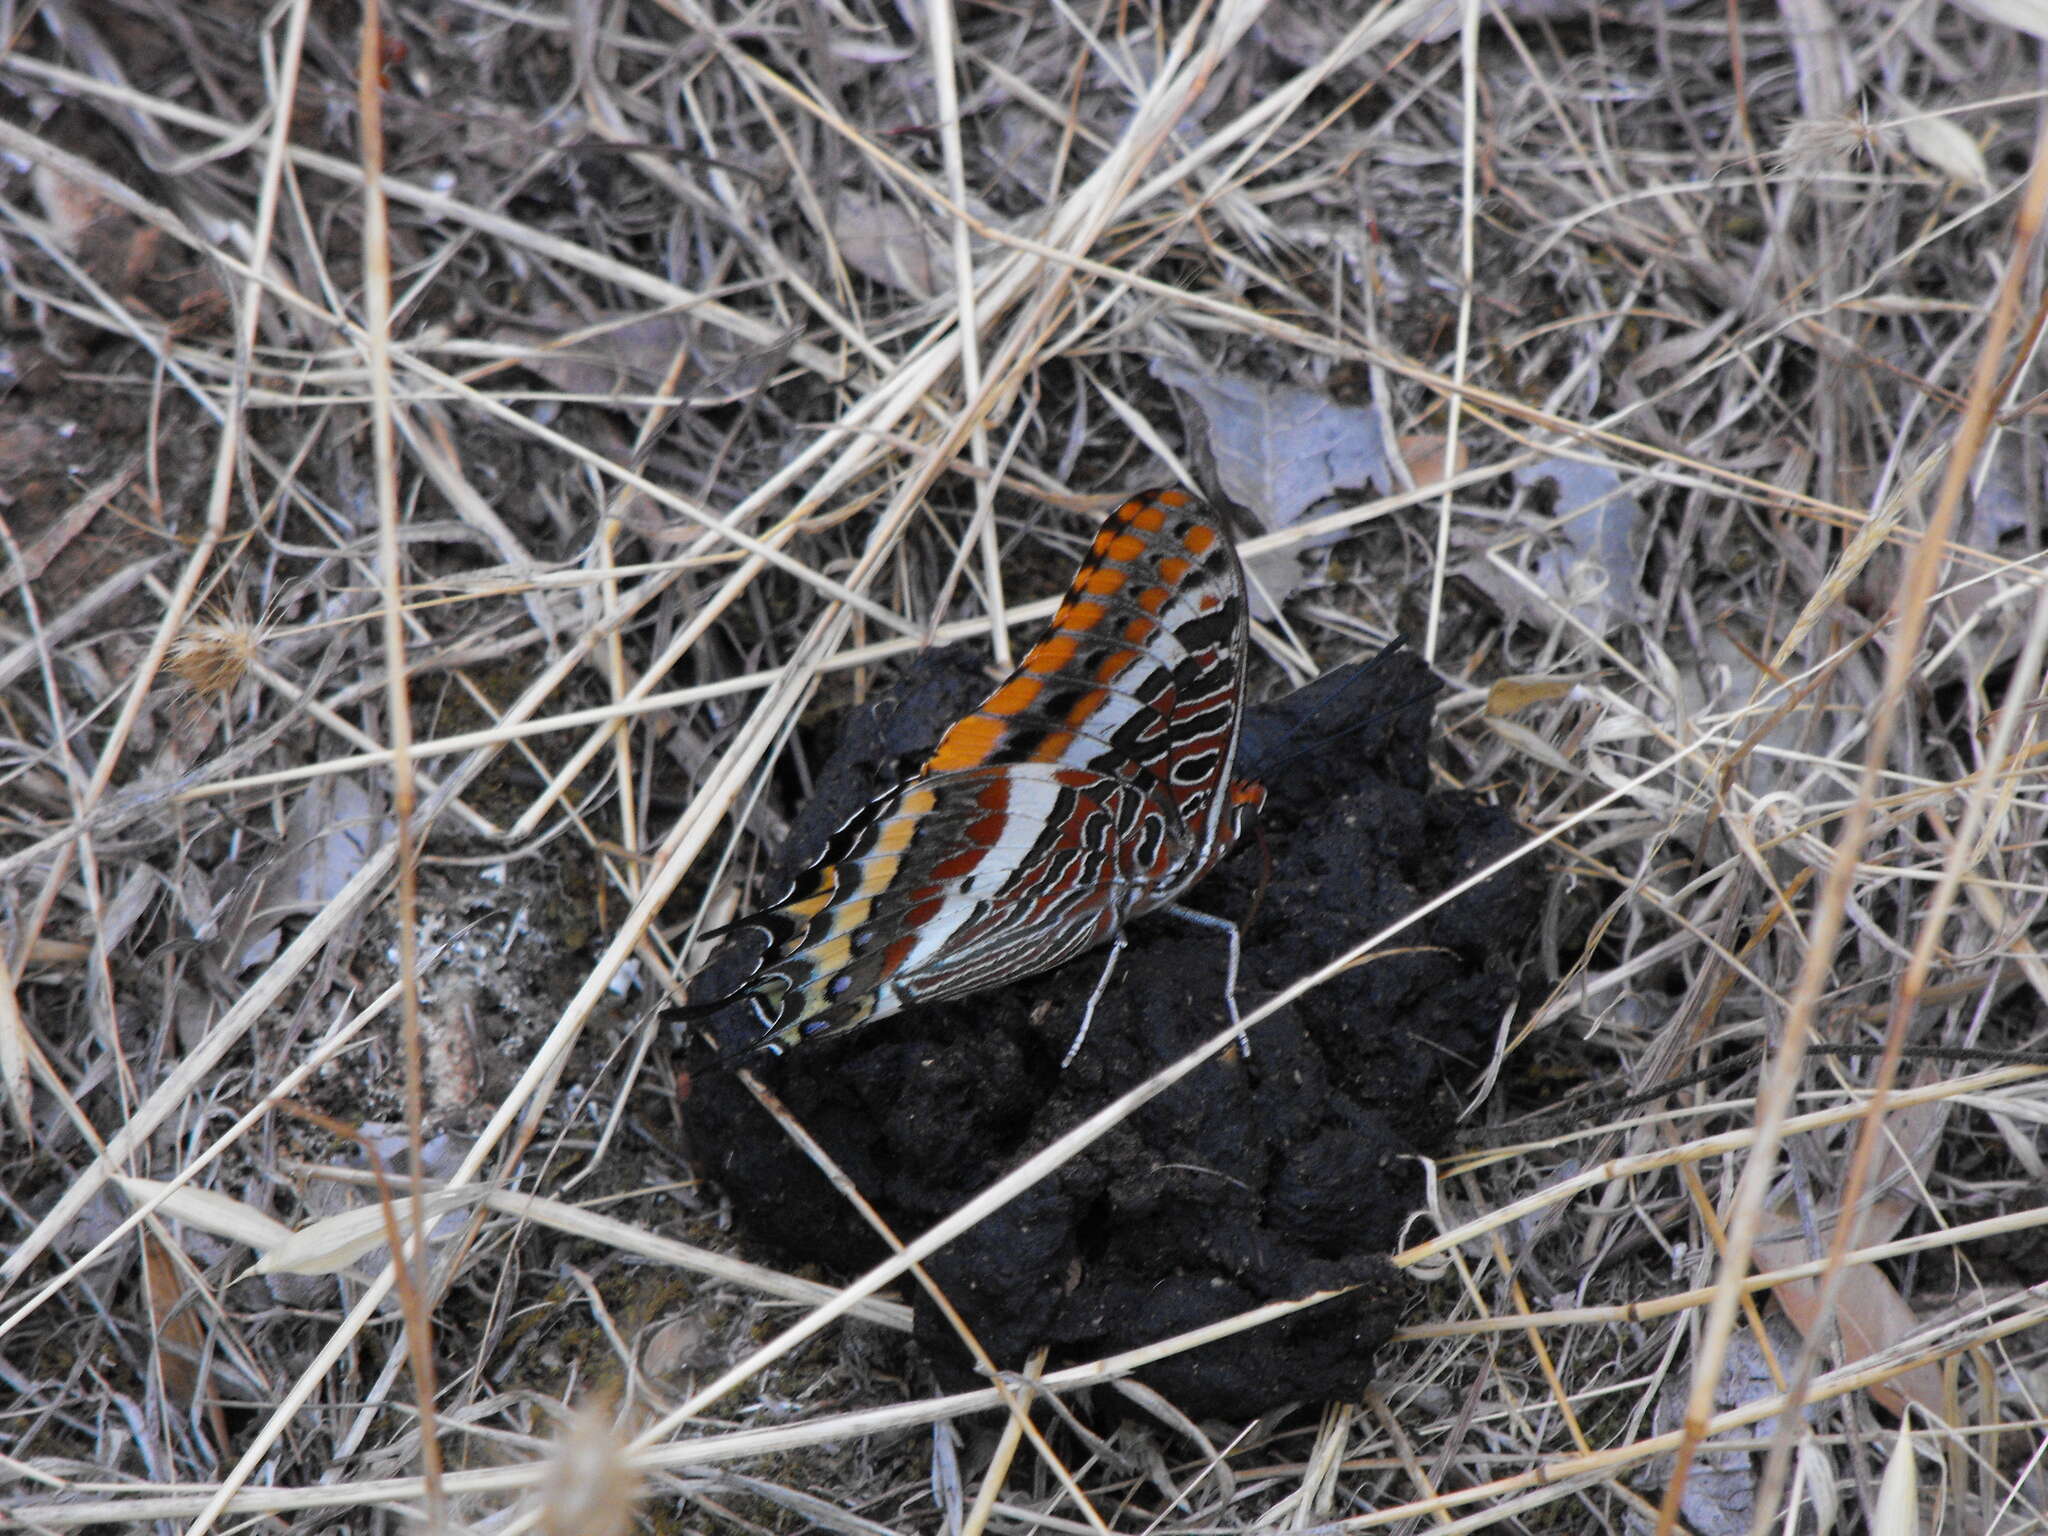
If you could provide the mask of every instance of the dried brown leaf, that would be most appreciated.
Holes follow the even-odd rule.
[[[849,189],[836,196],[831,207],[832,236],[845,262],[866,278],[919,299],[931,300],[952,290],[952,256],[949,242],[935,225],[919,217],[900,201]]]
[[[1916,1204],[1907,1189],[1889,1187],[1925,1174],[1948,1117],[1948,1107],[1938,1102],[1909,1106],[1888,1116],[1888,1135],[1879,1142],[1868,1187],[1881,1193],[1868,1202],[1856,1229],[1855,1246],[1868,1246],[1890,1241],[1912,1215]],[[1845,1364],[1885,1350],[1919,1330],[1922,1320],[1876,1265],[1851,1265],[1843,1274],[1835,1306]],[[1812,1257],[1794,1205],[1788,1197],[1774,1209],[1772,1228],[1786,1235],[1761,1238],[1756,1246],[1757,1262],[1767,1268],[1791,1267]],[[1871,1390],[1875,1399],[1896,1413],[1910,1400],[1932,1414],[1944,1412],[1941,1370],[1929,1363]],[[1803,1336],[1810,1334],[1819,1321],[1820,1277],[1790,1280],[1775,1288],[1772,1295]]]
[[[1640,504],[1624,488],[1622,477],[1607,465],[1557,457],[1514,471],[1515,482],[1526,489],[1548,482],[1554,489],[1555,542],[1535,555],[1531,570],[1537,581],[1594,633],[1604,633],[1640,615],[1645,600],[1638,583],[1637,547],[1645,520]]]
[[[160,1240],[146,1228],[140,1233],[144,1260],[144,1288],[150,1313],[153,1354],[166,1399],[181,1411],[189,1409],[199,1382],[197,1362],[205,1334],[193,1307],[186,1304],[182,1272]]]
[[[31,171],[31,182],[55,237],[67,254],[79,254],[89,238],[97,240],[118,224],[132,228],[133,222],[117,205],[93,189],[47,164],[36,164]]]
[[[1550,676],[1527,675],[1500,678],[1489,687],[1485,712],[1492,716],[1502,717],[1516,713],[1537,703],[1564,698],[1578,685],[1581,679]]]
[[[286,825],[287,841],[253,881],[241,874],[242,889],[230,904],[243,914],[247,926],[229,936],[234,939],[232,969],[239,971],[272,958],[280,944],[280,927],[288,917],[319,909],[346,885],[387,832],[389,822],[378,815],[365,781],[356,775],[337,775],[312,781],[294,805]]]
[[[1465,442],[1460,441],[1447,469],[1445,463],[1446,435],[1433,433],[1406,434],[1397,440],[1397,448],[1413,482],[1419,488],[1463,474],[1469,466],[1471,452]]]
[[[547,329],[505,327],[496,339],[523,352],[517,360],[563,393],[600,401],[669,389],[691,407],[703,408],[732,403],[758,391],[782,356],[782,349],[749,347],[717,327],[699,324],[688,313],[619,311],[579,319],[561,305],[541,305],[529,315]]]

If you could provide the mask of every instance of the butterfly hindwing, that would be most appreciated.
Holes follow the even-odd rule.
[[[1086,770],[1035,765],[1005,765],[913,778],[863,807],[833,838],[830,853],[802,873],[785,899],[731,927],[760,932],[767,940],[750,976],[717,1004],[744,998],[754,1009],[768,1044],[780,1047],[887,1017],[912,1002],[965,994],[995,982],[1048,969],[1108,936],[1130,902],[1175,854],[1163,822],[1144,836],[1145,801],[1126,784]]]

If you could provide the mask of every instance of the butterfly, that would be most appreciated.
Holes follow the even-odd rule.
[[[915,1004],[962,997],[1050,969],[1108,941],[1112,968],[1129,920],[1173,903],[1229,852],[1265,803],[1262,785],[1233,777],[1243,716],[1248,619],[1244,573],[1229,537],[1197,497],[1169,488],[1132,497],[1106,518],[1049,626],[1005,682],[947,730],[921,768],[857,810],[780,900],[705,937],[753,933],[764,941],[749,975],[725,995],[683,1009],[702,1016],[743,1000],[763,1033],[743,1049],[775,1052],[888,1017]],[[1236,929],[1224,919],[1176,907],[1182,917],[1230,931],[1227,993],[1235,1017]],[[1072,1061],[1111,972],[1105,968],[1066,1060]]]

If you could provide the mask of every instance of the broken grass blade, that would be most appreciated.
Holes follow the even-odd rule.
[[[267,1249],[242,1277],[273,1273],[309,1275],[335,1272],[387,1243],[391,1231],[382,1203],[372,1203],[315,1221]],[[476,1203],[487,1192],[474,1186],[430,1192],[424,1199],[429,1225],[448,1212]],[[393,1201],[392,1216],[401,1238],[411,1235],[412,1199],[403,1195]]]
[[[154,1179],[120,1176],[115,1180],[130,1200],[139,1206],[155,1201],[157,1213],[253,1248],[260,1254],[291,1238],[292,1229],[266,1213],[218,1191],[188,1185],[178,1186]]]

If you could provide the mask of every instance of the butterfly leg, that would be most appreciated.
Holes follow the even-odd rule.
[[[1098,981],[1086,1005],[1076,1034],[1061,1062],[1062,1071],[1075,1059],[1088,1032],[1095,1009],[1106,991],[1127,940],[1123,932],[1118,932],[1114,938]]]
[[[1241,952],[1239,926],[1227,918],[1176,904],[1161,909],[1196,925],[1222,931],[1226,935],[1228,946],[1227,954],[1225,999],[1229,1018],[1238,1028],[1238,1041],[1246,1058],[1251,1054],[1248,1038],[1241,1023],[1236,994]]]

